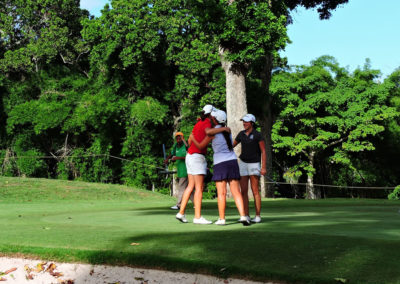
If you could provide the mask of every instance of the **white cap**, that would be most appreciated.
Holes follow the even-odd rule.
[[[241,119],[242,121],[249,122],[254,122],[255,124],[256,120],[256,119],[254,115],[250,114],[248,114],[244,115]]]
[[[208,114],[212,112],[213,110],[217,110],[211,105],[205,105],[203,108],[204,114]]]
[[[216,120],[220,123],[225,123],[227,119],[227,116],[225,112],[221,110],[216,109],[211,112],[211,116],[215,117]]]

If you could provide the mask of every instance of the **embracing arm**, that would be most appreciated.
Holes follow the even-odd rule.
[[[200,143],[195,139],[193,134],[191,134],[189,138],[189,142],[190,140],[197,148],[201,150],[207,147],[207,146],[211,141],[213,137],[207,136],[203,139]]]
[[[231,129],[228,127],[221,127],[219,128],[209,128],[205,129],[205,131],[208,137],[209,136],[214,136],[214,135],[225,131],[226,132],[231,133]]]

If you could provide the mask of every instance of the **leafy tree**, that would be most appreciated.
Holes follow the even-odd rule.
[[[225,72],[226,82],[226,105],[229,125],[235,134],[243,128],[237,118],[247,113],[246,86],[246,76],[251,75],[253,80],[256,78],[261,80],[260,88],[262,93],[261,100],[262,110],[260,114],[263,131],[267,141],[267,172],[272,173],[272,156],[270,138],[271,128],[273,119],[272,100],[268,93],[272,69],[279,57],[276,52],[284,47],[288,41],[286,30],[286,26],[290,22],[290,11],[301,5],[307,8],[317,8],[321,19],[327,19],[330,15],[330,11],[339,5],[347,2],[347,0],[323,1],[292,0],[260,1],[234,0],[224,1],[185,1],[186,6],[198,19],[207,35],[211,37],[218,48],[222,66]],[[272,196],[271,188],[268,192],[268,196]],[[255,72],[248,72],[254,68]],[[240,151],[238,147],[235,151]]]
[[[60,61],[68,65],[76,65],[79,58],[88,51],[81,38],[80,34],[81,26],[80,22],[83,18],[88,16],[87,11],[80,9],[78,1],[72,0],[12,0],[2,0],[0,3],[0,29],[1,33],[0,48],[0,69],[7,72],[31,71],[38,72],[45,64],[56,61]]]
[[[371,138],[384,131],[384,121],[391,119],[397,115],[396,109],[385,104],[390,93],[388,86],[384,84],[378,84],[374,80],[380,71],[371,70],[368,64],[361,70],[357,70],[352,74],[347,74],[345,70],[339,67],[333,58],[325,57],[316,60],[309,66],[301,66],[291,73],[283,72],[274,76],[270,92],[279,99],[282,105],[282,109],[277,120],[274,125],[272,137],[276,151],[285,150],[289,156],[299,156],[299,161],[290,172],[303,171],[307,174],[307,198],[314,199],[320,197],[320,192],[314,186],[313,176],[316,172],[316,159],[320,158],[322,154],[330,151],[329,162],[351,166],[351,161],[349,153],[375,150]]]

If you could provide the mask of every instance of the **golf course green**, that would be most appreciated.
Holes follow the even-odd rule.
[[[188,224],[177,222],[174,216],[176,212],[168,208],[175,203],[175,198],[144,190],[124,186],[56,180],[0,177],[0,255],[23,255],[60,261],[75,261],[97,264],[128,265],[177,271],[203,273],[224,277],[233,277],[263,281],[274,281],[288,283],[400,283],[400,201],[352,199],[300,200],[278,199],[263,199],[262,223],[246,227],[237,223],[238,213],[233,201],[227,203],[227,226],[205,225],[196,225],[191,222],[193,217],[193,205],[189,205],[187,212]],[[203,202],[202,216],[214,221],[218,219],[217,203],[213,200]]]

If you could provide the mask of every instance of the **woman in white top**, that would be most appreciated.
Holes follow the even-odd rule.
[[[211,113],[211,120],[215,126],[214,128],[209,130],[207,133],[208,134],[200,143],[194,139],[193,134],[189,139],[189,143],[192,142],[200,149],[205,148],[212,140],[212,146],[214,153],[213,157],[214,171],[212,180],[216,182],[218,201],[219,219],[214,223],[218,225],[225,225],[225,214],[226,202],[227,184],[229,184],[231,192],[235,201],[238,210],[241,217],[239,221],[245,225],[250,225],[250,222],[246,216],[242,196],[240,192],[240,175],[237,157],[233,150],[232,139],[229,128],[225,127],[226,117],[226,113],[221,110],[216,110]]]

